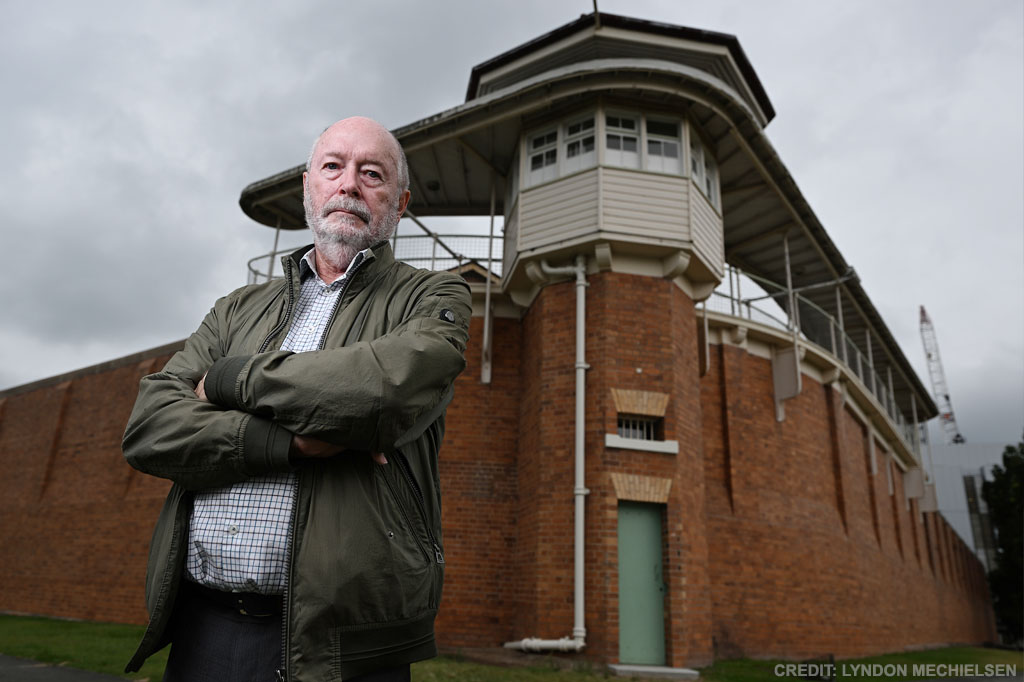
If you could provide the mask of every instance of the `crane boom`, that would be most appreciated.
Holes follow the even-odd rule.
[[[939,411],[940,424],[946,437],[947,444],[961,444],[966,442],[964,437],[960,433],[957,426],[944,374],[934,327],[923,305],[920,308],[920,329],[928,367],[933,392]]]

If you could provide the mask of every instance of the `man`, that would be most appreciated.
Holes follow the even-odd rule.
[[[438,454],[453,383],[463,366],[471,311],[468,285],[455,275],[418,270],[395,261],[388,241],[410,199],[407,163],[397,139],[373,120],[351,117],[329,127],[315,143],[303,177],[305,213],[315,243],[284,258],[284,279],[242,288],[219,300],[198,329],[161,372],[144,378],[123,441],[125,457],[136,469],[174,481],[154,531],[146,583],[150,625],[126,671],[136,671],[148,655],[172,642],[165,680],[276,680],[409,680],[409,663],[436,655],[432,625],[440,597],[444,558],[441,541]]]

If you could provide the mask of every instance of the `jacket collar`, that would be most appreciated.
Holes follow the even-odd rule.
[[[355,274],[355,280],[349,284],[348,289],[361,288],[363,282],[372,281],[379,274],[389,269],[394,264],[395,259],[390,241],[386,240],[373,245]],[[301,270],[300,263],[303,257],[314,245],[308,244],[281,258],[285,273],[291,273],[294,283],[298,284]]]

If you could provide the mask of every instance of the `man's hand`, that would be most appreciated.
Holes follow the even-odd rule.
[[[194,390],[195,393],[199,399],[203,400],[208,401],[208,399],[205,390],[205,384],[206,372],[199,381]]]
[[[315,438],[293,434],[289,455],[290,459],[309,458],[329,458],[341,453],[343,448]]]
[[[344,448],[326,442],[315,438],[295,434],[292,438],[289,455],[290,459],[311,458],[330,458],[343,452]],[[374,453],[371,458],[378,464],[388,464],[387,460],[383,453]]]

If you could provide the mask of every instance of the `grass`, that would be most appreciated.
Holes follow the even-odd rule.
[[[0,653],[8,655],[115,675],[124,676],[123,667],[134,651],[145,629],[141,626],[79,622],[32,617],[0,615]],[[1024,670],[1024,657],[1020,652],[972,647],[955,647],[943,649],[900,653],[836,662],[837,682],[882,682],[888,680],[915,679],[914,664],[978,665],[982,671],[986,664],[1016,665],[1018,677]],[[478,664],[447,658],[441,658],[412,665],[413,682],[442,682],[452,680],[463,682],[587,682],[608,681],[607,675],[583,670],[558,670],[553,667],[525,668],[504,668]],[[701,670],[703,682],[779,682],[802,679],[796,676],[776,675],[776,666],[787,662],[772,660],[744,660],[721,661]],[[167,653],[166,649],[147,661],[142,670],[126,679],[157,682],[161,679]],[[853,665],[906,665],[907,676],[861,676],[853,674]]]
[[[116,675],[124,676],[124,667],[134,652],[144,632],[144,626],[59,620],[35,617],[0,615],[0,652],[7,655]],[[159,681],[162,677],[167,655],[167,649],[149,659],[140,671],[128,679]]]

